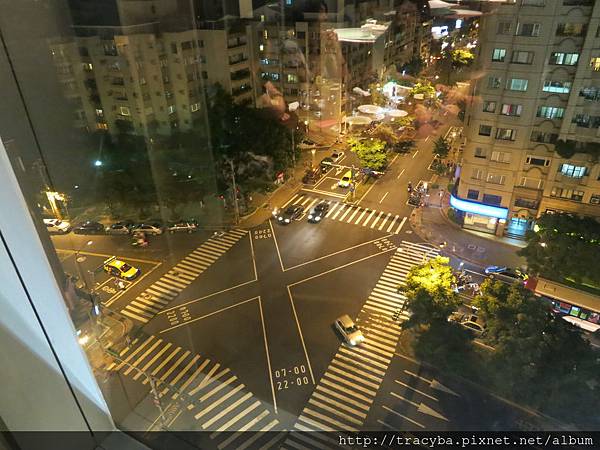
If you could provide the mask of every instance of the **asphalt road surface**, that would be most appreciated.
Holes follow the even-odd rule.
[[[473,429],[502,429],[523,418],[521,411],[397,354],[396,346],[400,331],[392,316],[403,313],[404,298],[396,291],[410,267],[438,254],[441,250],[420,242],[409,227],[406,182],[430,179],[431,139],[420,141],[413,154],[398,156],[386,174],[355,204],[344,203],[332,180],[341,175],[330,172],[318,183],[295,192],[284,204],[302,204],[306,210],[323,200],[331,205],[326,217],[318,224],[307,223],[306,214],[287,226],[270,219],[254,229],[232,229],[217,237],[210,232],[152,237],[148,249],[132,249],[126,236],[56,236],[52,238],[67,272],[81,273],[100,295],[105,306],[134,322],[137,332],[109,365],[106,385],[115,392],[111,403],[119,404],[124,422],[131,427],[212,430],[211,439],[220,449],[279,444],[291,439],[282,430]],[[141,269],[143,274],[123,291],[111,292],[104,289],[115,284],[103,271],[89,277],[104,259],[114,255]],[[333,328],[333,321],[342,314],[349,314],[363,328],[368,341],[359,349],[347,347]],[[275,435],[227,435],[228,430],[281,431]],[[118,393],[127,394],[129,404],[123,404]],[[127,413],[137,407],[135,416]]]

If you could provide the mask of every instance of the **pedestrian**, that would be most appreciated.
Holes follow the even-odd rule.
[[[117,286],[118,284],[118,288],[123,291],[124,289],[125,291],[126,287],[125,283],[121,280],[119,280]]]

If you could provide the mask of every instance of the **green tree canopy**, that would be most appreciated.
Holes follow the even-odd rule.
[[[411,91],[411,95],[423,94],[424,98],[434,98],[436,93],[434,86],[430,82],[426,81],[424,82],[419,82],[414,85]]]
[[[429,325],[435,322],[446,322],[449,316],[460,304],[458,297],[453,288],[456,281],[448,258],[438,257],[418,266],[413,266],[407,275],[405,285],[401,286],[401,290],[407,298],[407,307],[412,314],[409,320],[403,324],[407,328],[425,325]]]
[[[558,280],[568,279],[578,282],[587,281],[600,286],[600,270],[598,270],[598,255],[600,255],[600,223],[589,217],[581,218],[567,214],[543,214],[536,222],[535,232],[530,232],[526,235],[527,246],[518,252],[527,259],[528,266],[531,271],[545,277]]]
[[[349,138],[348,143],[352,151],[356,152],[357,156],[359,159],[362,167],[369,168],[373,170],[382,170],[387,167],[388,159],[387,154],[385,149],[386,145],[383,141],[373,138],[358,139],[354,138]]]
[[[450,149],[450,145],[441,135],[434,143],[432,150],[433,150],[434,155],[436,154],[443,158],[447,157],[449,153]]]
[[[375,128],[370,134],[370,136],[384,142],[388,148],[394,146],[398,141],[398,137],[392,128],[387,124],[378,124]]]
[[[456,68],[462,68],[469,65],[473,62],[475,57],[473,53],[466,49],[456,49],[451,51],[451,55],[452,65]]]

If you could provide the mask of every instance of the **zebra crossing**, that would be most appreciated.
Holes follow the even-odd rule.
[[[402,217],[393,214],[336,201],[326,200],[316,197],[309,196],[302,193],[298,193],[285,205],[294,204],[300,204],[308,211],[319,203],[324,202],[329,203],[329,209],[324,218],[356,225],[389,233],[395,234],[399,234],[407,219],[406,217]]]
[[[121,310],[121,314],[140,322],[146,323],[168,305],[172,300],[220,257],[249,232],[245,230],[236,229],[219,236],[214,236],[210,238],[184,258],[176,265],[128,304]]]
[[[403,241],[390,260],[360,312],[356,321],[365,336],[365,342],[357,347],[341,345],[295,424],[294,431],[312,432],[309,436],[303,433],[290,432],[283,446],[287,448],[336,448],[340,443],[323,433],[344,431],[352,433],[360,431],[392,359],[401,332],[399,326],[391,317],[403,308],[406,297],[398,292],[398,286],[404,283],[410,268],[438,255],[439,250],[427,244],[420,244]],[[404,321],[409,317],[405,312],[401,312],[399,320]]]
[[[191,414],[203,430],[210,432],[210,438],[214,440],[219,450],[230,449],[262,448],[267,449],[283,439],[284,433],[279,422],[274,415],[228,368],[174,344],[165,341],[153,335],[148,335],[137,339],[118,353],[118,357],[107,367],[107,371],[127,376],[152,388],[160,400],[163,409],[168,409],[168,405],[177,405],[179,410]]]

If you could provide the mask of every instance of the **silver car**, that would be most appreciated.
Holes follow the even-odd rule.
[[[345,342],[352,346],[356,346],[361,344],[365,340],[364,336],[360,330],[355,324],[351,318],[347,315],[344,315],[335,320],[335,325],[336,329],[341,333],[343,337]]]

